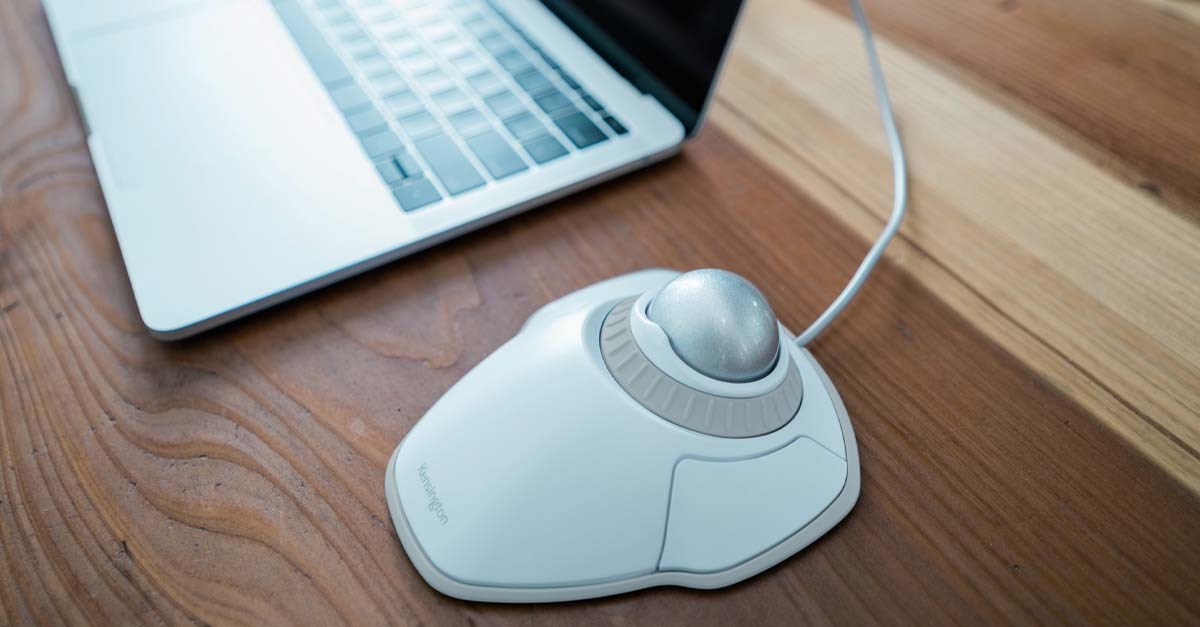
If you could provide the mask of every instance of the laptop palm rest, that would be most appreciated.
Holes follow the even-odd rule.
[[[92,134],[91,141],[114,225],[145,324],[162,336],[253,302],[286,286],[298,286],[396,247],[409,228],[325,93],[267,3],[228,2],[95,34],[73,43],[77,88]]]

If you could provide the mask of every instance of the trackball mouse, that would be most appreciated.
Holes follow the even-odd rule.
[[[386,499],[401,543],[419,573],[434,588],[454,598],[496,602],[552,602],[597,597],[662,585],[713,589],[744,580],[792,556],[834,527],[853,508],[860,491],[859,461],[853,430],[837,392],[811,354],[794,342],[759,291],[742,277],[719,270],[646,270],[602,281],[548,304],[531,316],[518,333],[447,391],[397,446],[386,470]]]

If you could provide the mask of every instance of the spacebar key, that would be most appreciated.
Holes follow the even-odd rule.
[[[415,145],[450,194],[456,195],[483,185],[485,181],[453,141],[444,134],[438,134],[417,141]]]

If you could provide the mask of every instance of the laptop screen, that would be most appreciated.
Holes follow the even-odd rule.
[[[689,135],[696,131],[743,0],[543,0],[543,2],[613,66],[642,90],[655,96],[682,121]]]

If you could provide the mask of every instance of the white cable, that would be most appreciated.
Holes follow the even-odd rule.
[[[897,128],[893,109],[876,49],[872,30],[859,0],[849,0],[864,41],[877,100],[892,159],[894,183],[894,202],[891,216],[882,233],[869,251],[848,284],[832,303],[795,341],[800,346],[805,346],[823,332],[851,301],[864,283],[900,226],[907,209],[907,169],[905,153]]]

